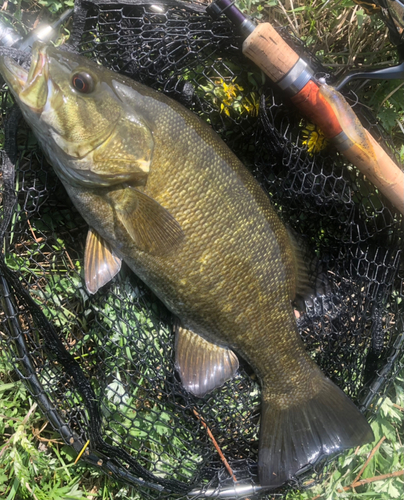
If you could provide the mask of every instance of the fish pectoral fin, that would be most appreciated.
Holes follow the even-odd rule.
[[[365,417],[361,414],[355,405],[342,391],[324,376],[320,383],[320,391],[311,398],[296,402],[285,409],[277,407],[277,401],[281,399],[274,397],[270,398],[266,397],[266,388],[263,389],[263,401],[262,405],[258,463],[259,480],[261,485],[276,488],[293,478],[298,471],[308,464],[313,464],[321,455],[334,453],[344,449],[357,447],[374,440],[373,432]]]
[[[114,206],[118,217],[137,247],[141,250],[156,255],[163,255],[174,249],[184,238],[184,234],[179,224],[171,214],[159,203],[144,193],[132,187],[128,186],[121,190],[119,194],[114,195]]]
[[[99,289],[110,281],[120,270],[122,260],[115,253],[109,244],[96,232],[90,228],[88,232],[86,243],[84,259],[84,273],[87,290],[92,294],[96,293]]]
[[[175,364],[180,376],[184,388],[189,392],[199,397],[201,397],[222,385],[233,377],[239,366],[238,359],[234,352],[229,349],[220,347],[207,341],[200,336],[182,327],[178,327],[176,331]]]

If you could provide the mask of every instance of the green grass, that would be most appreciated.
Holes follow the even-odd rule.
[[[74,465],[75,455],[69,447],[65,446],[43,417],[22,382],[18,380],[6,358],[4,351],[0,352],[0,496],[7,500],[30,499],[44,500],[125,498],[129,500],[137,500],[140,494],[131,487],[126,487],[93,468],[80,464]],[[392,477],[404,469],[404,368],[394,382],[377,418],[372,424],[376,439],[375,443],[366,445],[357,450],[345,452],[332,464],[329,476],[322,482],[307,490],[290,492],[287,496],[287,500],[340,499],[355,499],[388,500],[399,498],[404,488],[403,476]],[[382,440],[381,444],[370,460],[366,468],[361,470],[376,444]],[[363,481],[353,489],[351,484]],[[387,476],[377,480],[381,476]]]

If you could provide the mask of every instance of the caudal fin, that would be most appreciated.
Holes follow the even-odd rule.
[[[328,379],[324,377],[322,388],[314,398],[285,410],[278,409],[264,401],[261,416],[260,442],[258,466],[260,485],[276,488],[280,486],[288,480],[300,469],[306,465],[314,462],[321,455],[362,445],[373,440],[374,436],[370,426],[364,417],[344,393]]]

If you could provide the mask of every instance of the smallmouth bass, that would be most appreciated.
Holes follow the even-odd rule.
[[[367,421],[345,394],[326,378],[305,351],[298,332],[291,302],[295,297],[299,273],[298,258],[291,237],[273,209],[267,196],[247,170],[210,127],[178,103],[159,93],[77,55],[38,43],[33,48],[31,67],[28,73],[7,57],[0,57],[0,71],[74,204],[90,226],[85,249],[85,279],[88,290],[93,294],[119,271],[123,259],[180,320],[176,333],[176,364],[182,383],[187,390],[200,396],[220,386],[234,375],[238,367],[237,353],[252,366],[261,383],[262,400],[258,469],[260,485],[276,488],[321,454],[358,446],[372,440],[373,434]]]

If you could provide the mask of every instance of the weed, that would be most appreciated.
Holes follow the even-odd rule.
[[[53,431],[48,432],[40,431],[46,427],[47,423],[41,415],[22,381],[13,379],[5,374],[10,372],[10,365],[4,353],[0,349],[0,496],[7,500],[31,499],[38,500],[47,500],[88,499],[87,495],[80,483],[80,475],[62,460],[63,447]]]

